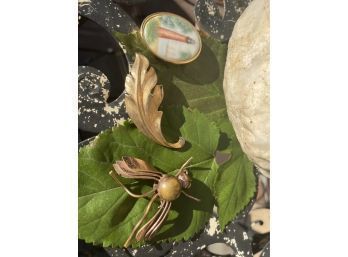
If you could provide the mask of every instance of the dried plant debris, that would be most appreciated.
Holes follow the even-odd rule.
[[[157,76],[155,70],[151,67],[149,67],[149,62],[147,58],[140,54],[136,54],[135,61],[131,68],[130,73],[126,78],[125,86],[126,92],[125,100],[126,110],[133,122],[142,133],[153,140],[157,143],[170,148],[182,148],[186,141],[181,137],[176,143],[171,143],[166,140],[162,133],[161,126],[161,121],[163,112],[158,110],[164,95],[163,88],[161,85],[157,85]]]

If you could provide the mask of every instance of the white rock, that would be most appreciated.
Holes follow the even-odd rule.
[[[207,250],[215,255],[220,255],[225,256],[230,255],[228,256],[233,256],[235,253],[231,247],[231,246],[228,245],[224,243],[218,242],[220,243],[215,243],[207,246]]]
[[[241,144],[243,150],[259,170],[263,174],[268,177],[270,173],[269,132],[269,42],[269,0],[255,0],[249,4],[236,23],[228,45],[228,50],[223,83],[229,118],[233,125],[238,139]]]

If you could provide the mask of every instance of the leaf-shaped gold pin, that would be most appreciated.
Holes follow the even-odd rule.
[[[161,131],[161,120],[163,112],[158,110],[159,107],[163,99],[164,94],[162,85],[157,85],[157,76],[155,71],[151,66],[149,69],[149,62],[147,58],[140,54],[136,54],[135,61],[131,68],[130,73],[126,76],[125,87],[126,92],[125,101],[126,111],[134,123],[141,132],[153,140],[157,143],[167,147],[176,148],[180,148],[184,145],[185,141],[184,139],[180,137],[177,143],[171,143],[166,140]]]

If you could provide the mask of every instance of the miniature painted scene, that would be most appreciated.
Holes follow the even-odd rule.
[[[223,256],[250,257],[269,256],[270,246],[270,186],[269,121],[269,0],[167,0],[78,0],[79,35],[78,114],[79,145],[78,166],[78,217],[79,257],[100,257],[204,257]]]
[[[142,30],[144,38],[149,47],[156,55],[165,60],[169,59],[178,63],[191,61],[197,56],[201,49],[201,41],[198,33],[191,23],[179,17],[172,14],[171,15],[164,13],[163,14],[159,13],[149,17],[144,23]]]

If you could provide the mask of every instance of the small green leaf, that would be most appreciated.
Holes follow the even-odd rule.
[[[256,192],[257,181],[253,170],[253,166],[252,162],[248,160],[247,156],[243,152],[235,134],[232,126],[228,119],[222,120],[218,125],[220,129],[221,135],[218,149],[224,152],[231,154],[231,159],[219,167],[218,172],[219,173],[214,186],[214,195],[216,199],[218,207],[218,215],[221,228],[223,228],[232,220],[237,216],[240,211],[244,209]]]
[[[123,156],[132,156],[146,160],[164,173],[175,172],[189,157],[193,156],[193,161],[189,167],[189,171],[193,181],[188,193],[202,200],[198,203],[182,195],[174,201],[167,220],[155,237],[153,241],[168,241],[188,239],[201,230],[211,214],[214,203],[212,188],[217,175],[217,169],[214,160],[214,155],[219,143],[219,131],[215,124],[207,119],[204,115],[195,110],[172,108],[165,112],[164,132],[174,136],[173,127],[179,127],[179,131],[186,140],[185,148],[178,150],[169,149],[154,143],[142,134],[133,126],[128,124],[107,130],[99,135],[88,145],[79,150],[79,238],[83,239],[88,242],[105,246],[122,247],[131,231],[143,214],[150,198],[144,198],[136,199],[130,196],[112,180],[108,173],[112,168],[112,164]],[[153,183],[146,181],[123,179],[134,193],[139,193],[151,190]],[[159,205],[156,201],[149,214],[148,219],[153,215]],[[133,246],[138,246],[144,242],[137,243],[133,242]]]
[[[253,169],[252,164],[246,160],[245,154],[233,157],[232,159],[220,167],[218,171],[219,172],[219,176],[214,187],[220,189],[215,191],[215,195],[217,200],[218,206],[218,211],[220,226],[224,227],[237,215],[240,210],[244,209],[246,204],[248,200],[252,198],[255,192],[255,188],[246,185],[254,184],[251,182],[255,181],[255,176],[249,172],[245,172],[245,170]],[[228,186],[224,186],[227,184]]]

